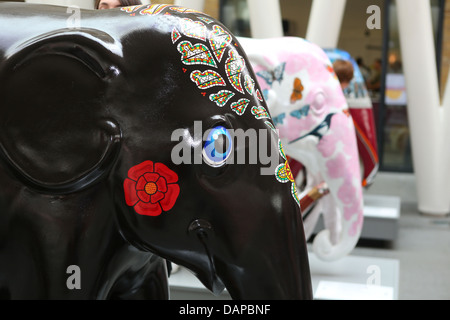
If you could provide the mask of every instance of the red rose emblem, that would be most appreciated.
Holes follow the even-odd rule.
[[[153,216],[159,216],[163,211],[166,212],[172,209],[180,193],[180,189],[178,183],[178,175],[162,163],[154,163],[151,161],[146,161],[131,168],[128,173],[128,178],[125,179],[124,184],[125,199],[128,206],[134,206],[135,211],[140,215]]]

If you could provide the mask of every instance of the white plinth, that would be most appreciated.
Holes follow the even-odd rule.
[[[349,256],[334,262],[324,262],[316,258],[314,254],[309,254],[312,283],[314,292],[314,299],[319,300],[398,300],[399,272],[399,260],[354,256]]]
[[[364,195],[364,216],[365,220],[361,238],[364,239],[389,240],[396,240],[398,233],[398,222],[400,217],[401,203],[400,197],[375,195]]]
[[[314,299],[319,300],[325,299],[336,300],[398,300],[399,262],[398,260],[353,256],[349,256],[335,262],[323,262],[317,259],[314,254],[310,254],[309,257]],[[180,267],[180,270],[169,278],[170,291],[172,300],[227,300],[231,299],[229,295],[226,291],[219,296],[215,296],[205,288],[195,276],[183,267]]]

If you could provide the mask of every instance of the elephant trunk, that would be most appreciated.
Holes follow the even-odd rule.
[[[361,228],[354,230],[351,224],[357,223],[357,216],[354,220],[341,222],[342,229],[336,235],[336,230],[324,229],[315,236],[312,247],[314,252],[318,258],[324,261],[335,261],[346,256],[356,247],[361,233]]]
[[[337,260],[349,254],[356,245],[361,233],[363,222],[363,199],[359,161],[354,130],[352,126],[351,118],[342,113],[333,117],[330,130],[319,142],[318,147],[322,160],[321,171],[331,193],[322,198],[325,224],[325,230],[319,233],[314,239],[313,250],[320,259],[327,261]]]
[[[308,300],[312,299],[312,289],[306,244],[299,207],[295,202],[289,200],[289,204],[284,206],[282,215],[277,215],[276,221],[267,219],[262,229],[251,236],[251,240],[241,247],[240,258],[236,264],[223,263],[222,265],[216,261],[216,268],[222,280],[233,299],[258,300],[264,299],[277,300]]]
[[[339,221],[334,221],[333,226],[339,226],[339,228],[334,228],[331,226],[326,226],[326,229],[321,231],[315,236],[312,247],[314,252],[318,258],[324,261],[335,261],[348,255],[355,247],[359,239],[361,231],[361,227],[355,227],[355,225],[360,225],[359,219],[359,215],[354,215],[356,216],[349,220],[336,213],[336,206],[332,197],[328,195],[321,200],[324,211],[340,217]]]

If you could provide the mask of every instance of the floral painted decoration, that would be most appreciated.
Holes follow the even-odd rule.
[[[180,192],[178,181],[178,175],[162,163],[154,163],[151,161],[146,161],[131,168],[128,173],[128,178],[125,179],[124,186],[125,199],[128,206],[133,206],[135,211],[140,215],[151,216],[157,216],[172,209],[175,204]]]

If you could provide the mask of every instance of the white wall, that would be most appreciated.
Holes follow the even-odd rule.
[[[270,0],[247,0],[250,16],[250,22],[252,37],[255,38],[268,38],[283,37],[282,20],[280,5],[278,1]]]
[[[69,6],[73,5],[81,8],[88,9],[93,9],[94,7],[94,0],[26,0],[24,1],[30,3],[47,4],[52,5]]]
[[[331,1],[327,0],[314,0],[312,6],[307,30],[306,39],[318,45],[323,48],[337,48],[338,42],[341,32],[341,27],[347,0],[335,0]]]
[[[205,0],[175,0],[174,3],[176,5],[192,9],[197,10],[203,12],[204,10],[204,8]]]
[[[69,6],[73,5],[81,8],[88,9],[94,9],[94,4],[95,0],[26,0],[24,1],[30,3],[47,4],[52,5]],[[144,4],[149,4],[152,2],[149,0],[142,0],[140,1]],[[202,0],[197,0],[200,1],[204,1]]]

